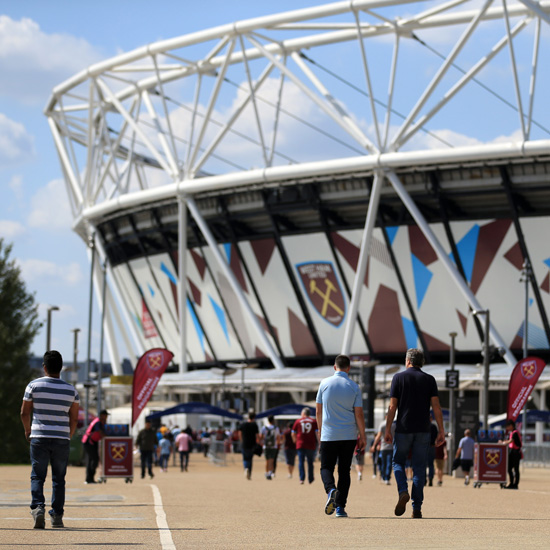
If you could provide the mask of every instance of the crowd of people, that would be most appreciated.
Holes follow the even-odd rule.
[[[197,432],[188,426],[184,429],[164,425],[154,428],[149,418],[135,439],[135,450],[140,454],[141,478],[154,478],[154,465],[164,473],[168,471],[170,460],[175,468],[179,457],[179,472],[187,472],[193,450],[208,455],[214,445],[225,453],[241,453],[246,480],[251,480],[254,456],[265,459],[265,479],[271,482],[275,478],[279,451],[283,449],[288,479],[293,477],[297,459],[300,484],[315,482],[315,461],[319,455],[321,480],[327,497],[324,512],[346,519],[352,464],[355,459],[358,481],[362,480],[367,445],[361,392],[359,386],[349,378],[350,358],[342,354],[334,360],[334,374],[321,382],[317,393],[315,414],[309,407],[304,407],[299,418],[280,428],[272,415],[259,429],[253,410],[234,430],[205,427]],[[385,421],[381,423],[368,451],[372,454],[373,478],[379,472],[382,482],[390,486],[392,473],[399,493],[394,515],[403,516],[408,502],[412,499],[412,518],[421,518],[425,484],[442,486],[444,465],[448,457],[441,410],[435,378],[422,370],[424,356],[421,350],[409,349],[406,355],[406,369],[393,377],[390,392],[390,403]],[[60,378],[63,361],[58,351],[47,351],[43,360],[44,376],[30,382],[24,393],[21,414],[25,436],[30,443],[31,469],[31,511],[36,529],[45,528],[45,502],[43,488],[49,464],[52,474],[52,501],[49,513],[52,527],[62,529],[65,497],[65,476],[69,458],[69,443],[76,430],[79,410],[79,395],[74,387]],[[104,434],[109,412],[103,409],[87,427],[82,439],[86,460],[85,483],[94,483],[99,459],[99,446]],[[518,489],[522,441],[514,422],[510,420],[507,424],[508,439],[498,442],[509,447],[509,489]],[[467,429],[456,450],[454,466],[462,468],[465,483],[469,485],[475,442]]]

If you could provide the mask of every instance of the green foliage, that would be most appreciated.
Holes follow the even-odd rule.
[[[0,432],[2,436],[2,444],[0,450],[0,463],[13,463],[28,462],[29,452],[28,444],[25,438],[19,416],[24,390],[32,375],[29,364],[30,346],[41,325],[38,319],[38,313],[34,295],[28,293],[18,267],[10,257],[12,247],[0,239],[0,402],[2,406],[2,413],[0,417]]]

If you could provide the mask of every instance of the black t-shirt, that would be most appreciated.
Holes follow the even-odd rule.
[[[242,446],[245,449],[250,449],[254,447],[256,443],[256,436],[259,432],[256,422],[251,422],[247,421],[242,423],[239,428],[240,432],[241,432]]]
[[[396,433],[423,433],[430,432],[430,416],[431,398],[438,395],[437,385],[434,377],[424,372],[420,368],[414,367],[409,367],[404,371],[395,375],[392,380],[390,392],[390,397],[397,397],[398,405],[398,414],[396,426]]]

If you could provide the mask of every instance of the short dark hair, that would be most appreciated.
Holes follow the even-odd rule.
[[[43,357],[43,364],[46,368],[48,373],[55,375],[60,373],[62,369],[63,365],[63,360],[61,355],[58,351],[50,350],[45,353]]]
[[[276,418],[272,415],[269,415],[268,417],[268,421],[273,424],[275,419]]]
[[[249,411],[248,415],[248,419],[251,421],[255,419],[256,415],[254,411]]]
[[[421,368],[425,363],[425,359],[423,351],[419,349],[415,348],[409,348],[406,353],[406,361],[410,362],[414,367]]]
[[[514,421],[511,419],[507,419],[505,426],[513,426],[511,427],[515,429],[516,425],[515,426],[515,421]]]
[[[337,368],[341,370],[346,369],[350,367],[350,358],[346,355],[341,354],[336,357],[335,362],[335,366],[337,366]]]

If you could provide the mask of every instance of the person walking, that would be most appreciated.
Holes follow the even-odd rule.
[[[263,445],[264,453],[266,461],[266,469],[265,476],[267,480],[272,480],[274,476],[275,462],[278,452],[278,446],[280,443],[280,433],[279,428],[274,425],[274,416],[271,415],[267,417],[268,424],[261,429],[261,441]]]
[[[105,431],[105,425],[107,421],[108,411],[102,410],[99,415],[88,426],[82,438],[82,442],[86,457],[86,475],[85,484],[96,484],[95,475],[99,462],[99,442],[104,437]]]
[[[348,377],[351,366],[349,357],[345,355],[338,355],[335,360],[334,368],[335,372],[332,376],[321,381],[316,398],[316,416],[320,437],[321,477],[328,497],[325,506],[325,514],[330,515],[336,511],[336,517],[344,518],[348,517],[345,509],[351,481],[350,472],[355,448],[364,449],[366,445],[365,427],[361,393],[359,386]],[[338,462],[338,484],[335,485],[334,470]]]
[[[371,448],[375,448],[379,443],[380,449],[379,455],[380,457],[380,463],[381,479],[386,485],[390,484],[392,465],[393,449],[393,445],[385,442],[385,433],[386,419],[380,425],[373,444]],[[392,424],[392,436],[394,436],[396,423],[395,420]]]
[[[412,348],[406,352],[406,370],[393,376],[390,392],[390,403],[386,419],[385,436],[386,443],[393,443],[394,452],[393,459],[393,468],[399,497],[394,512],[397,517],[405,513],[407,502],[412,498],[412,518],[422,518],[423,494],[426,476],[426,464],[430,442],[430,405],[439,430],[435,443],[438,447],[445,439],[443,420],[435,378],[421,370],[425,362],[423,351]],[[409,496],[405,462],[410,452],[413,473],[412,490]],[[390,431],[396,413],[398,413],[394,437]]]
[[[140,451],[141,465],[141,478],[145,478],[145,472],[147,468],[151,480],[154,476],[152,467],[153,465],[153,457],[158,441],[157,434],[153,427],[150,419],[146,419],[144,428],[138,432],[138,435],[136,439],[135,446]]]
[[[171,433],[166,431],[164,435],[160,441],[158,446],[159,448],[159,464],[161,471],[165,473],[168,471],[168,467],[170,455],[172,453],[173,443],[170,437]]]
[[[248,415],[248,418],[246,422],[241,423],[239,430],[244,469],[247,479],[250,481],[251,477],[253,458],[256,446],[260,444],[260,436],[258,427],[255,421],[255,414],[252,410]]]
[[[193,440],[191,436],[187,432],[183,431],[176,436],[175,444],[180,456],[180,472],[188,471],[189,455],[192,450]]]
[[[287,465],[288,471],[288,478],[291,479],[292,478],[295,465],[296,453],[297,455],[296,444],[292,435],[293,422],[289,420],[282,435],[283,439],[284,445],[285,460]]]
[[[318,443],[318,425],[316,420],[310,416],[310,408],[304,407],[301,412],[301,417],[295,421],[292,430],[292,437],[296,445],[298,457],[298,463],[300,483],[304,485],[306,476],[305,467],[305,461],[307,461],[308,467],[308,482],[311,484],[314,480],[314,463],[316,451]]]
[[[506,423],[506,429],[509,434],[509,438],[506,440],[498,443],[508,444],[509,448],[508,459],[508,464],[509,484],[504,488],[509,489],[518,489],[520,477],[519,466],[522,455],[522,441],[519,432],[516,428],[515,422],[509,418]]]
[[[52,528],[64,528],[63,520],[65,497],[65,478],[69,457],[71,438],[74,434],[78,423],[79,395],[74,387],[59,378],[64,363],[61,355],[57,350],[46,351],[43,357],[43,368],[45,376],[32,381],[27,386],[25,390],[20,414],[26,439],[30,442],[31,476],[31,501],[30,508],[34,521],[34,529],[45,529],[45,499],[43,489],[49,463],[51,468],[52,482],[51,508],[49,512]]]
[[[461,468],[465,476],[464,484],[467,485],[469,484],[470,471],[473,465],[474,455],[475,443],[471,435],[471,430],[466,429],[464,433],[464,437],[460,440],[458,448],[456,453],[455,458],[460,458]]]

